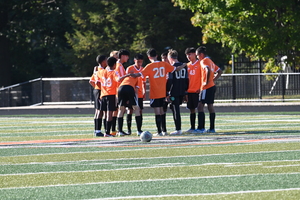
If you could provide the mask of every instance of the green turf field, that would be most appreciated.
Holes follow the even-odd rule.
[[[273,113],[218,113],[216,120],[216,134],[199,134],[176,136],[154,137],[150,143],[142,143],[136,135],[123,137],[107,138],[97,138],[93,136],[93,116],[80,115],[72,116],[0,116],[0,199],[164,199],[296,199],[300,199],[300,113]],[[154,117],[150,114],[144,114],[143,129],[155,133]],[[189,116],[186,112],[182,117],[183,130],[187,130],[189,126]],[[174,124],[168,112],[168,131],[174,131]],[[133,129],[135,134],[136,127],[133,120]],[[126,120],[123,127],[126,131]],[[206,123],[208,129],[208,115]]]

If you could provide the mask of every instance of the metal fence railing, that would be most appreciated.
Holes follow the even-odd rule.
[[[268,101],[300,101],[300,73],[255,73],[251,74],[223,74],[216,83],[217,87],[216,98],[216,102],[229,102]],[[23,106],[27,106],[41,104],[92,104],[94,100],[92,93],[92,87],[88,84],[89,77],[77,77],[75,78],[39,78],[0,89],[0,107]],[[149,87],[147,83],[147,94],[149,91]]]

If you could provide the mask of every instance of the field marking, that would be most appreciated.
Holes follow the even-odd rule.
[[[127,199],[146,198],[151,198],[170,197],[183,197],[202,196],[212,196],[221,195],[240,194],[255,193],[268,192],[272,192],[289,191],[300,190],[300,188],[287,188],[285,189],[280,189],[262,190],[257,190],[239,191],[229,192],[211,193],[206,193],[188,194],[179,194],[161,195],[156,195],[138,196],[133,196],[115,197],[105,198],[101,198],[101,200],[112,200],[123,199]],[[100,200],[100,198],[95,198],[97,199],[87,199],[90,200]]]
[[[0,188],[0,192],[2,190],[14,189],[31,188],[40,188],[57,187],[66,186],[64,187],[71,186],[91,185],[102,184],[108,184],[125,183],[129,183],[148,182],[158,182],[178,180],[182,180],[199,179],[203,179],[222,178],[241,177],[254,176],[258,176],[267,175],[265,176],[271,175],[269,176],[276,175],[299,175],[300,173],[300,172],[293,172],[289,173],[269,173],[251,174],[225,175],[212,176],[192,177],[170,178],[162,179],[148,179],[140,180],[120,181],[110,181],[104,182],[106,181],[98,182],[81,183],[73,184],[63,184],[49,185],[37,186],[33,186],[23,187],[25,186],[19,187],[14,187]]]

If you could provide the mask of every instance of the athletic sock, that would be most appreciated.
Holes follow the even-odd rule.
[[[112,117],[112,132],[115,132],[116,130],[116,125],[117,117]]]
[[[104,130],[106,130],[106,128],[107,122],[105,118],[103,120]]]
[[[164,115],[161,115],[161,127],[163,132],[167,132],[166,123],[166,114],[162,114]]]
[[[158,133],[159,133],[163,132],[161,131],[162,119],[161,120],[162,116],[163,115],[155,115],[155,120],[157,128]]]
[[[95,132],[99,130],[98,127],[98,120],[96,119],[94,119],[94,130]]]
[[[140,133],[142,130],[141,131],[142,123],[142,116],[135,116],[135,118],[137,126],[137,129]]]
[[[97,121],[97,130],[100,130],[101,132],[102,124],[102,118],[96,119]]]
[[[123,132],[123,117],[116,118],[118,119],[118,130],[119,132]]]
[[[205,128],[205,113],[203,112],[198,112],[198,129],[200,129],[200,130]]]
[[[216,114],[214,113],[210,113],[210,130],[216,129],[215,128],[215,122]]]
[[[190,113],[190,121],[191,129],[195,129],[195,123],[196,117],[196,113]]]
[[[127,120],[126,118],[127,122],[127,128],[128,132],[132,133],[131,132],[131,128],[132,120],[132,114],[127,114]]]
[[[106,130],[106,134],[110,134],[111,127],[112,125],[112,121],[107,121],[106,124],[107,129]]]

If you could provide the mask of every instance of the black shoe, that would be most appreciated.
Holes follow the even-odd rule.
[[[103,137],[105,135],[101,132],[96,132],[98,133],[94,133],[95,137]]]

